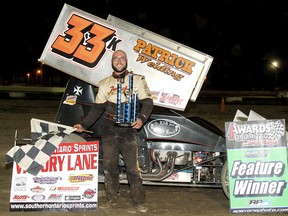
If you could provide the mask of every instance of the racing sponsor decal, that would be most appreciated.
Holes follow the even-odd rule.
[[[88,182],[93,181],[94,175],[90,174],[81,174],[79,175],[70,175],[68,178],[69,181],[72,182],[76,183],[79,182]]]
[[[81,200],[81,196],[79,195],[68,195],[64,197],[64,200],[67,201],[80,201]]]
[[[25,187],[26,186],[27,178],[22,176],[21,177],[17,177],[15,180],[16,183],[14,184],[18,187]]]
[[[30,190],[35,193],[41,193],[45,191],[45,188],[38,186],[31,188]]]
[[[86,189],[88,190],[85,190],[82,196],[84,197],[82,198],[92,199],[96,193],[96,190],[90,189]]]
[[[12,199],[14,200],[12,201],[25,201],[29,199],[30,197],[27,195],[14,195]]]
[[[32,200],[36,201],[40,201],[45,200],[46,197],[44,195],[40,194],[36,194],[32,196]]]
[[[77,102],[77,97],[82,95],[83,88],[84,87],[75,85],[73,91],[73,95],[67,95],[66,98],[63,103],[69,105],[75,105]]]
[[[66,192],[74,192],[78,191],[80,187],[70,186],[66,186],[64,187],[57,187],[58,192],[59,191]]]
[[[60,177],[53,177],[55,176],[48,177],[50,176],[43,177],[39,177],[35,176],[37,177],[33,177],[33,181],[36,183],[43,184],[55,184],[59,181],[57,180],[62,180],[62,177],[58,176]]]
[[[50,201],[60,201],[62,196],[62,194],[51,194],[48,198],[47,200]]]
[[[246,151],[245,154],[245,156],[243,157],[248,158],[265,158],[269,155],[269,151],[267,150],[249,150],[251,151]]]
[[[57,187],[58,186],[52,186],[52,188],[51,186],[49,190],[52,191],[56,191]]]
[[[26,183],[22,181],[18,182],[15,184],[15,185],[19,187],[24,186],[26,186]]]
[[[179,81],[186,76],[181,73],[185,73],[191,75],[193,71],[193,68],[196,64],[196,62],[190,60],[174,52],[167,50],[162,47],[158,47],[158,45],[150,43],[146,40],[138,38],[136,44],[133,49],[139,53],[137,60],[141,63],[146,63],[148,67],[149,67],[157,71],[172,77],[174,80]],[[159,52],[155,53],[156,48]]]
[[[162,92],[160,97],[159,102],[169,104],[176,105],[180,105],[183,100],[179,95],[171,93],[166,93]]]
[[[69,105],[75,105],[77,100],[77,96],[75,95],[68,95],[63,103]]]
[[[171,137],[177,135],[180,131],[180,125],[173,121],[168,119],[157,119],[150,122],[149,121],[148,128],[149,132],[156,136],[165,137]]]

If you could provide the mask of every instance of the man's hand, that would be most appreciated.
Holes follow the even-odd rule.
[[[82,133],[84,130],[84,128],[80,125],[82,124],[77,124],[72,127],[75,128],[76,128],[76,132]]]
[[[143,125],[143,123],[141,119],[139,118],[137,118],[135,122],[131,123],[132,128],[136,129],[140,129]]]

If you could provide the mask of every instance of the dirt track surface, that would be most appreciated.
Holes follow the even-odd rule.
[[[68,215],[91,215],[108,216],[145,215],[163,215],[167,216],[182,215],[231,215],[229,212],[229,201],[225,196],[222,189],[181,187],[145,186],[147,198],[147,205],[150,210],[146,213],[140,213],[136,212],[132,204],[131,198],[129,196],[129,190],[127,185],[121,185],[120,198],[117,206],[109,209],[99,209],[93,212],[41,212],[44,215],[56,215],[61,216]],[[59,101],[29,100],[18,99],[10,100],[0,100],[0,119],[1,123],[0,128],[1,134],[0,145],[2,150],[0,157],[3,162],[0,171],[1,192],[0,197],[0,212],[2,216],[19,215],[39,215],[40,212],[11,212],[9,210],[11,176],[12,168],[7,168],[4,164],[4,155],[13,147],[15,130],[18,130],[18,138],[30,138],[30,122],[31,118],[36,118],[49,121],[54,121],[59,105]],[[287,105],[225,105],[221,112],[220,104],[202,104],[192,103],[188,105],[185,111],[180,113],[186,115],[194,115],[199,116],[213,123],[224,131],[224,123],[233,120],[235,114],[238,109],[247,114],[252,110],[266,118],[271,119],[284,119],[288,120],[288,112]],[[103,191],[103,184],[99,184],[99,200],[101,199]],[[255,214],[245,214],[248,215],[257,215]],[[260,216],[265,214],[256,214]],[[277,214],[268,214],[272,216]]]

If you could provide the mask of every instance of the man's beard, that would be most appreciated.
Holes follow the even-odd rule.
[[[119,69],[117,69],[113,64],[112,67],[115,72],[121,73],[124,72],[127,68],[127,63],[123,68]]]

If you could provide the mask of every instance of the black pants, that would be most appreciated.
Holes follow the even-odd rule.
[[[105,119],[102,126],[102,136],[103,158],[103,163],[105,178],[105,186],[107,198],[118,199],[119,185],[119,153],[121,153],[126,166],[128,182],[130,187],[130,193],[132,198],[135,203],[141,202],[145,202],[145,192],[142,183],[141,173],[139,168],[138,161],[138,138],[136,130],[128,127],[121,127],[115,126],[113,121]]]

